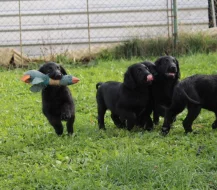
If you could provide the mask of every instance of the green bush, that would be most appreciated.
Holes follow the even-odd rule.
[[[97,57],[100,59],[108,60],[117,59],[132,59],[132,57],[143,58],[153,56],[159,56],[167,54],[174,55],[188,55],[196,53],[207,53],[212,52],[217,50],[217,36],[212,36],[205,33],[199,32],[201,33],[192,33],[194,34],[184,33],[180,34],[177,44],[176,49],[174,49],[173,44],[173,40],[170,38],[155,38],[140,40],[142,39],[133,39],[125,42],[110,49],[107,49],[100,52]]]

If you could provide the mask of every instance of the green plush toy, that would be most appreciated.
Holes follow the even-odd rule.
[[[71,76],[73,75],[63,75],[62,79],[60,80],[54,80],[50,78],[49,77],[49,76],[42,73],[36,70],[28,70],[21,79],[23,82],[32,84],[32,86],[30,88],[31,91],[34,92],[38,92],[45,88],[46,86],[51,85],[62,85],[64,86],[74,84],[80,81],[79,80],[77,77],[75,77]]]

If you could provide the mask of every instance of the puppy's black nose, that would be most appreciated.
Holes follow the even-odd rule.
[[[175,72],[173,73],[177,72],[177,70],[176,66],[171,66],[169,69],[170,72]]]
[[[59,74],[56,74],[55,78],[58,80],[60,80],[62,77],[63,76],[62,73],[57,73]]]

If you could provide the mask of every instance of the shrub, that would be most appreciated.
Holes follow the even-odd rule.
[[[98,54],[97,58],[106,60],[119,59],[130,59],[133,57],[141,58],[153,56],[160,56],[164,54],[179,55],[187,55],[197,53],[207,53],[212,52],[217,50],[217,35],[209,35],[208,33],[201,32],[197,33],[192,33],[194,34],[184,33],[180,34],[177,45],[175,50],[172,42],[174,41],[170,38],[163,38],[165,37],[146,39],[143,40],[139,39],[133,39],[125,42],[114,47],[110,49],[103,50]]]

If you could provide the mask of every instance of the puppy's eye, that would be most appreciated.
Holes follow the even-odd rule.
[[[143,65],[143,66],[146,70],[150,70],[149,69],[147,66]],[[142,69],[141,70],[142,72]]]
[[[142,63],[142,67],[147,68],[147,66],[143,64]]]
[[[50,68],[49,68],[47,69],[47,73],[49,73],[53,70]]]
[[[143,73],[144,69],[140,68],[138,68],[136,74],[137,75],[141,75],[139,74]]]
[[[162,61],[159,61],[158,64],[160,67],[162,65]]]
[[[60,66],[57,66],[57,70],[60,70]]]

